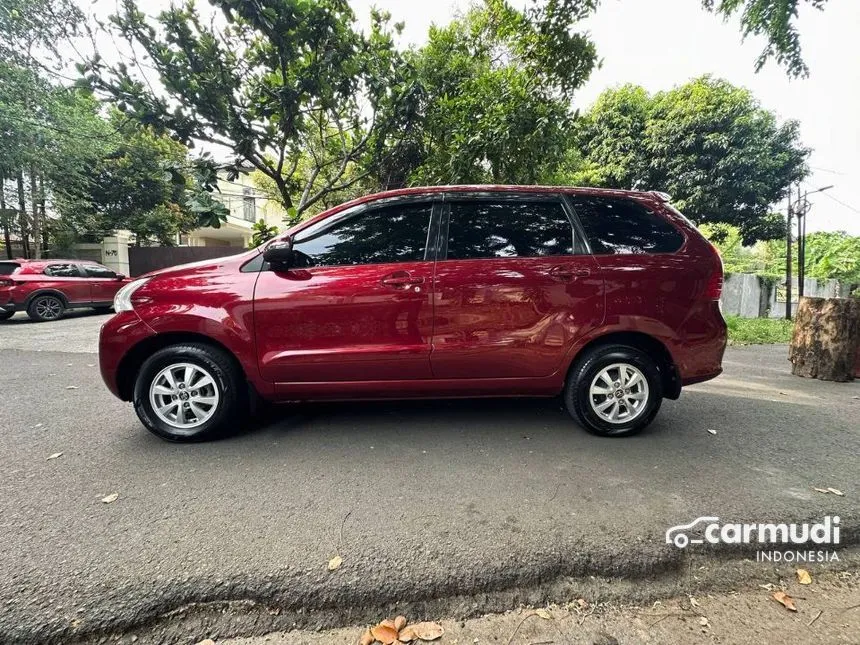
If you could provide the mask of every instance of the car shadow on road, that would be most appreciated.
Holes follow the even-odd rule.
[[[97,317],[106,317],[114,314],[113,312],[107,313],[87,308],[71,309],[66,311],[58,321],[52,321],[40,322],[31,320],[25,312],[17,312],[9,319],[0,321],[0,326],[6,325],[12,326],[32,324],[47,325],[54,324],[61,321]]]

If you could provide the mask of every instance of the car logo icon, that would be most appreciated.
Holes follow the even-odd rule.
[[[700,524],[708,524],[719,521],[718,517],[704,516],[698,518],[692,522],[687,524],[674,526],[667,530],[666,535],[666,544],[672,544],[681,549],[685,548],[690,544],[701,544],[705,541],[700,538],[692,538],[686,533]]]

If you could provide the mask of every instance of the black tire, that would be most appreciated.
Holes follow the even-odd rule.
[[[1,312],[0,313],[0,321],[7,320],[13,316],[15,312],[13,311],[3,311]]]
[[[163,439],[173,442],[191,442],[213,439],[235,429],[248,406],[248,388],[240,368],[232,356],[217,348],[201,343],[185,343],[166,347],[156,352],[142,364],[137,376],[134,389],[134,406],[139,419],[148,430]],[[154,379],[168,367],[177,364],[190,364],[198,367],[212,376],[218,397],[214,412],[203,422],[193,427],[185,428],[170,424],[155,411],[149,392]]]
[[[662,401],[662,383],[659,370],[654,359],[645,352],[630,346],[613,344],[595,347],[578,359],[569,374],[564,392],[564,399],[567,410],[587,430],[595,435],[616,437],[629,436],[639,432],[649,425],[659,411]],[[622,381],[615,381],[610,388],[603,388],[604,381],[595,381],[603,370],[617,364],[628,365],[638,370],[647,384],[647,394],[644,387],[634,383],[627,393],[640,394],[645,398],[637,407],[630,406],[624,388],[616,386]],[[620,410],[620,421],[612,422],[602,417],[597,408],[605,404],[611,407]],[[591,389],[593,383],[604,389],[618,388],[608,394],[592,394]],[[620,404],[612,403],[613,397],[621,398]],[[618,370],[610,370],[609,375],[618,374]],[[624,422],[623,415],[631,416]],[[632,378],[634,371],[629,369]]]
[[[63,298],[58,295],[52,294],[43,294],[32,298],[27,308],[27,313],[30,319],[36,322],[45,322],[57,320],[63,317],[66,310],[66,306]]]

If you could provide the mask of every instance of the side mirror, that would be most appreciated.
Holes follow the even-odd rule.
[[[288,270],[293,264],[294,259],[293,244],[293,239],[290,237],[270,243],[265,249],[263,253],[263,259],[277,270]]]

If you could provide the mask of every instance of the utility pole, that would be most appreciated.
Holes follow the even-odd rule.
[[[787,211],[786,244],[786,289],[785,320],[791,320],[792,314],[791,310],[792,288],[792,252],[791,248],[792,228],[792,192],[791,187],[789,184],[788,206]]]
[[[798,251],[798,295],[802,297],[804,294],[804,289],[806,257],[806,218],[811,206],[807,199],[808,195],[826,191],[835,186],[829,185],[810,192],[805,191],[801,199],[798,186],[798,206],[796,210],[798,237],[797,241]]]

